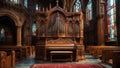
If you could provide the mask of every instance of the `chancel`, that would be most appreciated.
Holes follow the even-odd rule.
[[[116,68],[120,67],[120,55],[120,30],[119,32],[120,25],[119,20],[120,22],[120,6],[120,0],[0,0],[0,68]]]

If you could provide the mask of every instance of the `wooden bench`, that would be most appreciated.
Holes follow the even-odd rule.
[[[120,48],[115,48],[117,49],[112,48],[114,49],[107,49],[102,51],[102,61],[105,63],[113,64],[110,62],[108,61],[112,59],[114,55],[113,56],[114,51],[120,51]]]
[[[120,48],[120,46],[88,46],[87,49],[88,53],[89,53],[95,57],[96,58],[100,58],[98,57],[102,56],[102,52],[103,50],[114,49],[114,50]]]
[[[51,63],[54,60],[54,61],[68,61],[68,60],[72,62],[73,59],[73,52],[72,51],[50,51],[50,60],[51,60]],[[68,58],[63,59],[65,56],[68,56]],[[53,58],[54,56],[58,56],[56,58]],[[58,58],[58,57],[62,57],[62,58]],[[63,59],[63,60],[62,59]]]
[[[0,51],[0,68],[15,68],[15,51],[11,51],[7,52],[3,51]]]
[[[114,51],[113,54],[114,55],[112,59],[113,59],[113,63],[112,68],[119,68],[120,66],[120,51]]]
[[[30,56],[31,54],[32,56],[32,48],[34,47],[30,46],[0,46],[0,51],[6,51],[10,50],[8,51],[12,50],[10,51],[14,50],[15,52],[16,62],[26,58]]]

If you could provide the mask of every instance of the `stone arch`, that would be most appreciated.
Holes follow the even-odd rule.
[[[7,16],[11,18],[14,22],[16,26],[22,26],[22,22],[20,22],[20,18],[18,14],[17,13],[17,12],[4,9],[0,11],[0,17],[3,16]]]
[[[24,22],[24,17],[25,19],[24,15],[19,12],[14,11],[14,10],[3,9],[1,10],[0,11],[0,17],[5,16],[6,16],[12,19],[15,25],[16,27],[17,25],[17,32],[16,30],[17,36],[16,34],[17,38],[17,42],[16,40],[17,43],[17,46],[21,46],[22,44],[22,28],[21,28]]]
[[[4,31],[5,31],[3,35],[2,33],[2,38],[3,36],[1,43],[2,41],[2,45],[16,45],[17,35],[16,36],[17,30],[16,26],[14,22],[11,18],[6,15],[3,16],[0,16],[0,27],[5,28],[4,29]],[[1,29],[2,28],[0,28],[0,29]],[[6,44],[6,42],[7,42],[7,43]]]

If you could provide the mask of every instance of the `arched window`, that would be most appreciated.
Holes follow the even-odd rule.
[[[28,7],[28,0],[24,0],[24,5],[27,9]]]
[[[3,41],[5,38],[5,29],[3,27],[0,31],[0,41]]]
[[[28,7],[28,0],[24,0],[24,5],[27,9]]]
[[[92,18],[92,0],[89,0],[89,1],[86,8],[86,16],[87,20],[91,20]]]
[[[37,8],[34,9],[38,10],[39,8],[38,4],[37,3],[35,7]]]
[[[36,36],[34,35],[36,35],[36,30],[37,28],[36,23],[33,23],[32,26],[32,35]]]
[[[116,26],[115,21],[116,23],[116,5],[115,0],[107,0],[107,17],[108,31],[108,40],[113,41],[117,40],[117,35]]]
[[[74,10],[75,12],[79,12],[81,9],[81,4],[80,0],[76,0],[75,4],[74,5]]]

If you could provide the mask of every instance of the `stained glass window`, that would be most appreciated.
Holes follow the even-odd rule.
[[[36,30],[37,28],[36,23],[33,23],[32,28],[32,35],[36,36],[34,35],[36,35]]]
[[[115,21],[116,23],[116,5],[115,0],[107,0],[107,17],[108,31],[108,40],[113,41],[117,40],[117,35],[116,26]]]
[[[27,9],[28,7],[28,0],[24,0],[24,5]]]
[[[0,31],[0,41],[3,41],[5,38],[5,31],[3,27]]]
[[[91,20],[92,18],[92,0],[89,0],[89,1],[86,8],[86,16],[87,20]]]
[[[74,10],[75,12],[79,12],[81,9],[81,4],[80,0],[76,0],[75,4],[74,5]]]

